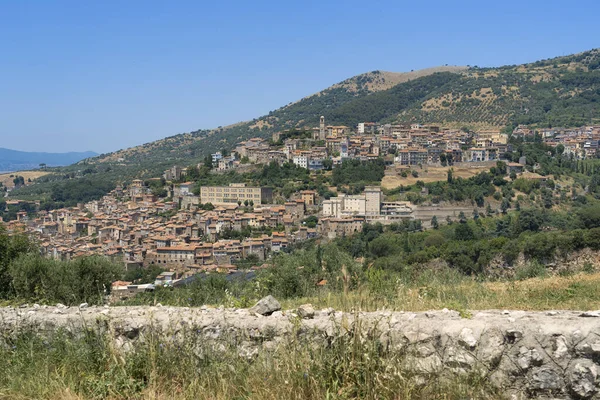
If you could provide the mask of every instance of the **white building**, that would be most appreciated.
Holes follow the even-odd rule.
[[[298,166],[303,168],[308,169],[309,157],[308,157],[304,155],[297,155],[293,157],[293,163]]]

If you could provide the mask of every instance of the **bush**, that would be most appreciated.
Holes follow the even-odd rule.
[[[528,263],[523,266],[517,268],[515,272],[515,279],[522,280],[539,277],[543,277],[547,275],[547,271],[545,266],[537,261],[535,260]]]

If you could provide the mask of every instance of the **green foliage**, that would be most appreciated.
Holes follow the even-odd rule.
[[[105,302],[104,296],[110,292],[111,283],[121,277],[123,270],[102,257],[96,256],[75,259],[69,262],[46,259],[36,254],[26,253],[11,262],[9,269],[13,289],[16,297],[21,299],[60,302],[67,304],[78,304],[84,302],[95,304],[101,304]]]
[[[519,267],[516,269],[515,278],[518,280],[523,280],[533,278],[543,277],[547,275],[547,272],[545,266],[539,262],[534,260],[534,261],[528,263],[524,265]]]
[[[369,184],[374,184],[379,183],[383,179],[385,168],[385,164],[383,160],[379,159],[371,161],[362,161],[354,159],[349,160],[344,160],[342,164],[333,169],[332,181],[333,185],[339,185],[362,182]]]

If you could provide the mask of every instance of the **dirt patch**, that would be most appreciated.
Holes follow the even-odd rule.
[[[467,178],[473,177],[481,172],[489,170],[489,166],[483,167],[471,167],[467,168],[461,167],[425,167],[422,169],[415,165],[412,169],[408,170],[408,177],[402,177],[399,172],[391,171],[387,171],[382,181],[382,188],[389,189],[395,188],[401,185],[405,185],[405,186],[414,184],[418,181],[422,181],[426,183],[432,182],[443,181],[447,180],[448,170],[452,168],[454,177]],[[413,177],[410,172],[412,170],[417,171],[418,177]]]
[[[42,176],[49,174],[49,172],[45,171],[20,171],[16,172],[12,172],[0,174],[0,182],[4,186],[9,188],[13,188],[14,184],[13,179],[17,176],[22,176],[24,179],[26,185],[30,184],[29,179],[32,181]]]

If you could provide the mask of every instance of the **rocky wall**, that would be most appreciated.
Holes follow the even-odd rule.
[[[432,376],[453,376],[476,373],[496,387],[508,398],[600,399],[600,312],[555,311],[535,312],[494,310],[475,312],[468,318],[461,317],[458,312],[448,310],[425,312],[369,312],[343,313],[332,309],[315,310],[309,305],[290,311],[281,311],[273,298],[252,309],[152,307],[92,307],[38,306],[0,309],[0,333],[5,335],[31,328],[43,335],[62,328],[74,333],[87,329],[102,329],[112,336],[118,348],[127,352],[135,341],[140,340],[151,330],[162,332],[172,337],[184,331],[199,335],[208,343],[233,342],[242,356],[251,357],[261,351],[272,351],[289,338],[302,338],[317,346],[326,346],[338,336],[361,332],[373,340],[378,340],[388,352],[401,354],[404,369],[416,378],[425,381]]]

